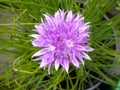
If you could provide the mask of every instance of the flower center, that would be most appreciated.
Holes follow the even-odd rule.
[[[72,40],[67,40],[66,43],[67,47],[69,47],[70,48],[74,46],[74,44]]]

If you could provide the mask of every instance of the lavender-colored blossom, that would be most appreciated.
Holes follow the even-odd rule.
[[[44,14],[45,18],[44,20],[41,19],[42,24],[35,25],[35,31],[38,33],[30,35],[36,39],[32,41],[32,45],[36,47],[42,47],[42,49],[41,49],[32,56],[37,58],[33,60],[37,61],[35,60],[41,60],[40,64],[40,68],[44,67],[45,69],[48,65],[48,71],[50,74],[50,69],[51,65],[53,65],[55,66],[55,70],[59,70],[57,69],[61,66],[64,70],[65,69],[68,74],[69,66],[70,62],[71,63],[77,68],[79,68],[81,63],[82,64],[84,65],[84,61],[83,58],[88,59],[86,60],[91,60],[91,58],[87,55],[86,51],[87,52],[93,51],[93,48],[90,47],[89,44],[88,40],[90,32],[88,32],[90,26],[88,21],[88,23],[85,23],[84,21],[84,17],[83,17],[79,14],[73,14],[72,11],[67,11],[57,10],[59,11],[55,12],[54,16],[48,15],[50,14]]]

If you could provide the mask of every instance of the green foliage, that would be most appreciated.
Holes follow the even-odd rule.
[[[118,5],[117,9],[120,10],[120,1],[118,1],[117,4]]]
[[[92,81],[95,80],[100,81],[104,83],[109,84],[113,86],[116,86],[116,81],[112,78],[117,78],[118,77],[112,75],[110,69],[114,68],[118,68],[119,64],[116,65],[112,62],[120,63],[120,59],[118,57],[120,53],[120,52],[115,50],[114,45],[120,41],[114,39],[120,34],[120,22],[119,17],[120,19],[120,14],[115,16],[112,18],[108,20],[103,19],[105,14],[112,8],[116,5],[117,1],[115,0],[86,0],[84,3],[83,7],[80,7],[82,2],[82,0],[78,0],[77,4],[74,0],[0,0],[0,14],[2,17],[0,21],[0,49],[1,53],[5,54],[8,56],[13,58],[10,61],[9,65],[5,66],[8,70],[5,70],[1,68],[0,72],[0,88],[3,88],[3,90],[45,90],[83,90],[87,86],[85,85],[93,86],[93,85]],[[58,9],[71,10],[75,12],[73,13],[82,13],[85,17],[85,21],[90,22],[91,22],[91,26],[90,31],[91,31],[91,35],[90,39],[91,45],[95,50],[93,52],[89,53],[92,58],[92,61],[89,61],[85,60],[85,64],[83,67],[81,64],[80,68],[76,69],[74,66],[70,65],[70,70],[68,74],[61,69],[60,68],[57,72],[52,65],[51,71],[51,75],[48,75],[48,73],[47,69],[43,70],[44,69],[39,68],[39,62],[33,62],[31,57],[39,48],[32,47],[31,42],[32,39],[29,35],[33,34],[34,25],[38,23],[40,23],[40,18],[44,16],[42,15],[45,13],[50,13],[52,16],[56,10],[57,11]],[[13,54],[13,56],[10,55]],[[116,32],[118,33],[113,33]]]

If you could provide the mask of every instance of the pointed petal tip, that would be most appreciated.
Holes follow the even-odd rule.
[[[36,53],[32,55],[32,58],[36,56],[39,56],[38,53]]]
[[[57,71],[59,69],[59,65],[55,65],[55,70]]]
[[[70,67],[66,68],[65,66],[65,70],[68,74],[69,68]]]
[[[92,48],[88,46],[85,47],[86,50],[84,51],[89,52],[94,51],[94,48]]]
[[[34,37],[34,34],[32,34],[28,36],[33,37]]]
[[[43,68],[47,66],[42,64],[41,64],[40,63],[39,68]]]
[[[34,59],[31,61],[39,61],[39,59]]]
[[[84,64],[84,62],[82,58],[81,57],[80,61],[83,66]]]
[[[83,54],[83,58],[88,59],[86,60],[91,60],[90,56],[84,52]]]
[[[40,38],[40,35],[36,34],[32,34],[28,36],[38,39]]]
[[[65,70],[68,75],[68,70],[66,68]]]
[[[50,76],[50,71],[51,63],[48,67],[48,73]]]
[[[84,66],[84,62],[82,62],[83,67]]]

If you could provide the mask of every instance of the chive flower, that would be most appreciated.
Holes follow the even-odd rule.
[[[50,69],[51,65],[54,65],[55,67],[56,72],[60,66],[61,67],[68,73],[70,63],[71,63],[77,68],[79,68],[81,63],[82,64],[84,65],[84,61],[83,59],[91,60],[91,59],[87,53],[93,51],[93,48],[91,48],[88,39],[90,35],[90,32],[88,31],[90,27],[89,22],[85,23],[84,21],[84,17],[80,14],[73,14],[73,12],[72,11],[68,11],[58,10],[59,11],[55,12],[54,16],[53,16],[49,14],[44,14],[45,18],[44,21],[42,18],[41,20],[41,24],[39,24],[35,25],[35,32],[37,32],[37,34],[32,34],[31,36],[35,38],[32,42],[32,44],[34,47],[38,47],[41,49],[35,53],[32,57],[37,57],[33,60],[35,61],[40,60],[40,68],[44,68],[48,67],[48,72],[50,75]]]

